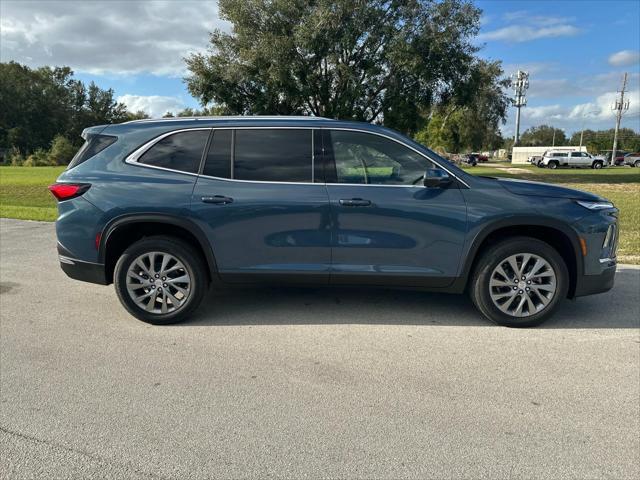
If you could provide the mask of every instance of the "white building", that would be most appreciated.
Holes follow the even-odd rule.
[[[532,147],[513,147],[512,152],[512,164],[526,164],[529,157],[535,155],[542,156],[546,150],[566,151],[582,151],[586,152],[587,150],[586,146],[578,147],[580,146],[556,146],[558,147],[546,146]]]

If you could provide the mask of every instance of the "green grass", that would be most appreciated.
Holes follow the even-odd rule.
[[[507,164],[502,168],[482,167],[467,168],[468,172],[477,175],[483,175],[525,179],[565,185],[570,187],[592,192],[612,200],[620,210],[621,233],[619,251],[619,257],[622,262],[640,264],[640,169],[626,168],[613,168],[600,170],[582,169],[559,169],[554,171],[527,166],[511,166]],[[54,221],[57,215],[56,202],[46,187],[54,182],[65,167],[0,167],[0,217],[34,220]]]
[[[0,167],[0,217],[33,220],[39,220],[52,221],[56,219],[57,213],[56,201],[46,187],[54,182],[66,167]]]

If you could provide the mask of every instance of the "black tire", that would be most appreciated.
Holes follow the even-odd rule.
[[[208,277],[204,266],[205,262],[195,249],[188,244],[174,237],[162,236],[146,237],[136,242],[126,249],[116,263],[114,274],[114,284],[116,292],[121,303],[131,315],[147,323],[158,325],[165,325],[184,321],[197,309],[204,297],[208,288]],[[184,304],[174,311],[167,313],[154,313],[146,311],[137,305],[129,293],[126,284],[127,271],[131,265],[139,256],[150,252],[162,252],[167,253],[176,258],[183,264],[191,280],[190,292]]]
[[[540,325],[553,314],[561,302],[567,295],[569,284],[569,274],[565,262],[557,251],[547,243],[530,237],[512,237],[489,247],[479,260],[472,274],[469,292],[472,300],[475,305],[485,317],[497,324],[509,327],[530,327]],[[541,311],[526,317],[518,317],[509,315],[499,309],[491,299],[489,282],[494,269],[507,258],[518,253],[531,253],[539,256],[548,262],[556,273],[556,290],[549,304]]]
[[[548,163],[548,168],[551,169],[557,169],[558,167],[558,162],[554,161],[552,161]]]
[[[640,168],[640,160],[636,160],[632,165],[632,166]]]
[[[602,169],[603,167],[603,162],[601,161],[595,161],[594,163],[593,161],[592,168],[595,169]]]

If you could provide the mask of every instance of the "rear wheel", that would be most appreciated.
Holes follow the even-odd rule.
[[[552,161],[548,163],[548,168],[551,169],[557,169],[558,167],[558,162]]]
[[[636,160],[632,165],[632,166],[640,168],[640,160]]]
[[[511,327],[528,327],[538,325],[546,320],[557,308],[562,299],[566,298],[569,282],[568,270],[563,260],[556,250],[549,245],[537,239],[526,237],[513,237],[493,246],[483,255],[473,273],[470,291],[472,300],[478,309],[489,319],[498,324]]]
[[[122,304],[133,316],[147,323],[162,325],[180,322],[189,317],[200,304],[205,294],[208,282],[202,259],[190,245],[172,237],[155,236],[143,239],[133,244],[122,255],[115,266],[114,279],[115,289]]]

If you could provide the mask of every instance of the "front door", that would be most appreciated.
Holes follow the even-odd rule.
[[[327,182],[332,218],[332,260],[331,283],[341,284],[360,283],[388,285],[392,284],[435,287],[448,286],[457,274],[466,230],[466,204],[456,182],[446,188],[428,188],[423,185],[423,176],[426,170],[435,166],[431,161],[407,146],[384,136],[357,131],[336,129],[325,131],[324,142]]]
[[[330,264],[330,229],[328,195],[322,179],[316,177],[313,129],[297,129],[239,128],[214,130],[202,172],[198,178],[192,195],[192,209],[194,216],[206,232],[212,247],[221,279],[228,282],[291,281],[298,283],[327,283]]]

